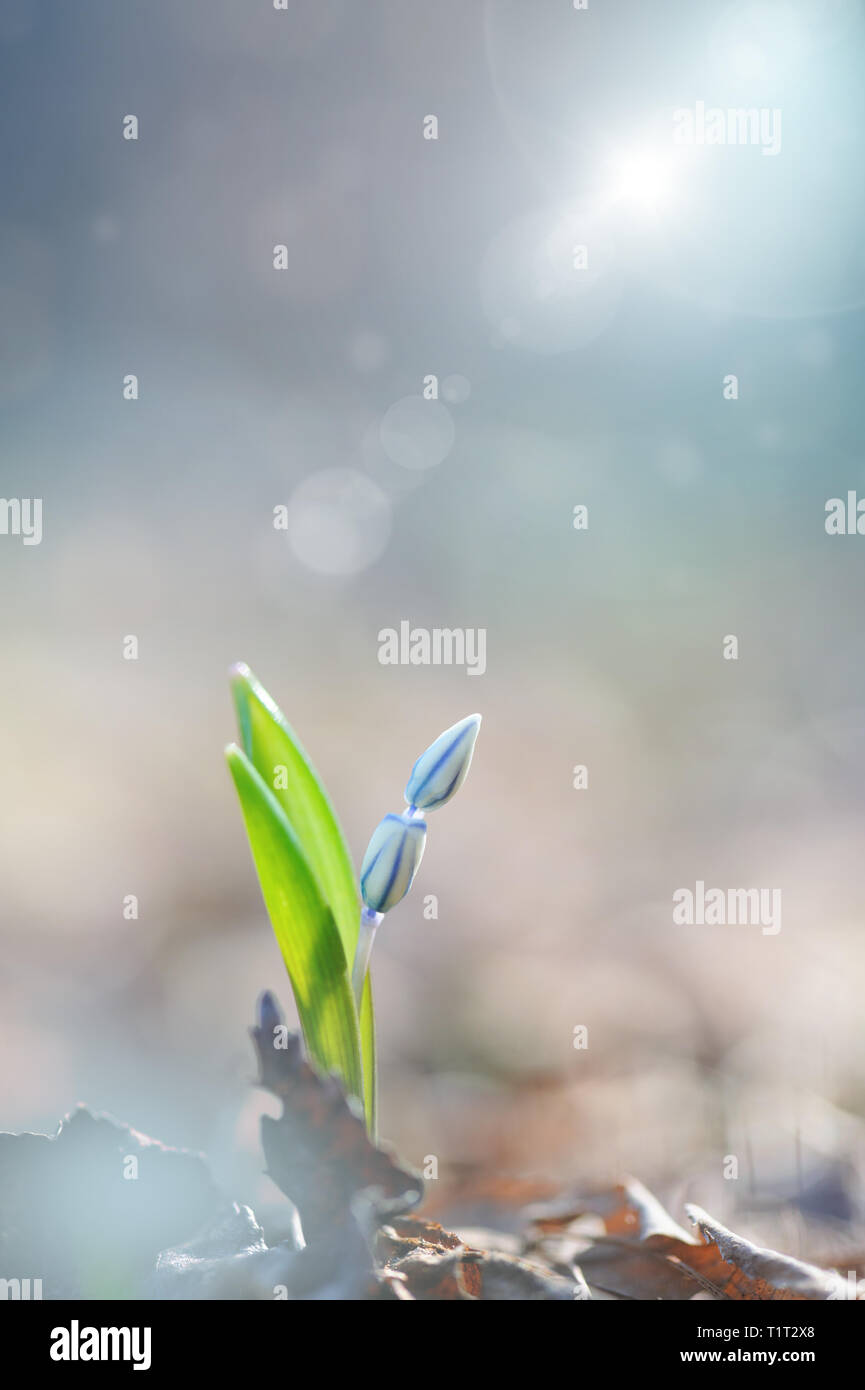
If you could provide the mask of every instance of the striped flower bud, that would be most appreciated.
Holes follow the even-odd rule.
[[[393,907],[408,893],[424,852],[427,827],[422,817],[405,813],[386,815],[373,833],[361,866],[360,881],[362,897],[368,908],[383,915]]]
[[[481,722],[480,714],[473,714],[455,724],[440,735],[415,763],[405,790],[405,798],[409,806],[427,810],[434,809],[448,802],[462,784],[468,772]]]

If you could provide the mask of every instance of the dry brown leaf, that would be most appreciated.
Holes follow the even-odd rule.
[[[386,1260],[388,1269],[401,1275],[411,1296],[417,1300],[532,1301],[570,1301],[589,1298],[588,1289],[576,1270],[562,1275],[545,1266],[501,1251],[474,1250],[464,1245],[458,1236],[436,1224],[411,1216],[387,1223],[378,1234],[377,1254]]]
[[[706,1286],[673,1255],[702,1249],[698,1241],[677,1225],[653,1195],[636,1180],[627,1179],[613,1189],[559,1201],[530,1209],[530,1250],[538,1249],[558,1265],[569,1263],[576,1259],[589,1286],[623,1298],[683,1300],[691,1297]],[[592,1227],[591,1216],[602,1219],[603,1237]]]
[[[538,1263],[498,1252],[473,1251],[463,1247],[455,1250],[421,1245],[393,1264],[392,1268],[405,1276],[408,1288],[416,1300],[527,1301],[572,1301],[589,1299],[589,1290],[578,1274],[567,1278]]]
[[[376,1252],[383,1261],[392,1262],[403,1258],[416,1250],[424,1247],[440,1251],[460,1249],[464,1244],[457,1235],[447,1231],[438,1223],[426,1221],[421,1218],[406,1216],[392,1221],[384,1225],[378,1233],[376,1244]]]
[[[250,1031],[260,1060],[260,1084],[283,1101],[283,1115],[277,1120],[264,1115],[261,1122],[262,1144],[271,1178],[299,1209],[305,1240],[315,1242],[350,1220],[353,1197],[366,1190],[374,1190],[390,1212],[407,1210],[419,1202],[424,1185],[418,1175],[402,1167],[390,1152],[371,1143],[361,1114],[347,1100],[336,1078],[320,1076],[304,1057],[298,1034],[279,1035],[285,1046],[275,1047],[274,1029],[282,1020],[273,996],[264,995],[259,1005],[260,1023]]]
[[[705,1243],[701,1256],[703,1272],[722,1289],[727,1298],[735,1300],[838,1300],[848,1298],[846,1282],[836,1270],[825,1270],[771,1250],[757,1246],[728,1230],[692,1203],[685,1208]]]
[[[437,1300],[442,1301],[479,1300],[482,1295],[482,1277],[478,1264],[478,1254],[461,1248],[455,1251],[421,1245],[389,1267],[404,1277],[406,1286],[415,1300],[424,1301]]]
[[[698,1208],[687,1209],[699,1233],[699,1239],[679,1226],[647,1189],[631,1178],[609,1191],[531,1210],[531,1245],[558,1262],[576,1257],[590,1286],[619,1297],[637,1299],[688,1299],[703,1291],[719,1298],[758,1300],[774,1299],[819,1300],[847,1298],[846,1283],[836,1271],[827,1271],[759,1247],[725,1229]],[[587,1217],[601,1217],[604,1234],[591,1232]]]

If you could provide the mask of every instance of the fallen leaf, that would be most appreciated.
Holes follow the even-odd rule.
[[[848,1298],[847,1283],[837,1271],[821,1269],[788,1256],[757,1246],[728,1230],[693,1204],[686,1204],[686,1210],[701,1235],[710,1254],[701,1266],[713,1283],[721,1287],[727,1298],[737,1300],[840,1300]]]
[[[388,1151],[371,1143],[360,1110],[348,1100],[335,1077],[323,1077],[304,1059],[300,1036],[285,1029],[278,1006],[270,994],[264,994],[259,1003],[259,1022],[251,1031],[260,1064],[259,1084],[280,1098],[284,1106],[281,1118],[261,1117],[262,1143],[270,1177],[299,1210],[305,1240],[311,1244],[348,1222],[354,1197],[365,1190],[373,1190],[377,1202],[391,1214],[409,1210],[420,1202],[424,1185],[418,1175],[402,1167]]]
[[[426,1247],[440,1251],[460,1249],[464,1243],[457,1235],[447,1231],[437,1223],[429,1222],[417,1217],[403,1217],[382,1226],[377,1236],[376,1247],[379,1257],[385,1260],[394,1260],[403,1258],[417,1249]]]
[[[342,1227],[332,1229],[320,1242],[305,1248],[288,1239],[269,1248],[250,1208],[233,1204],[192,1241],[160,1253],[153,1283],[155,1297],[175,1300],[318,1301],[361,1300],[388,1296],[393,1279],[374,1268],[360,1213]]]
[[[622,1298],[683,1300],[706,1286],[674,1256],[700,1250],[700,1245],[685,1230],[678,1226],[648,1190],[631,1178],[604,1192],[569,1198],[529,1209],[530,1233],[528,1251],[541,1250],[556,1266],[577,1261],[590,1287]]]
[[[9,1277],[17,1271],[41,1277],[43,1299],[138,1297],[162,1247],[191,1237],[218,1209],[222,1201],[202,1155],[166,1146],[109,1117],[80,1107],[62,1121],[55,1135],[0,1133],[0,1270]]]
[[[386,1267],[398,1273],[405,1281],[407,1289],[416,1300],[475,1301],[537,1300],[570,1301],[589,1298],[589,1291],[578,1271],[559,1274],[545,1266],[504,1252],[468,1248],[458,1236],[436,1224],[413,1216],[386,1223],[379,1232],[376,1246],[379,1257],[386,1259]]]
[[[608,1192],[558,1202],[530,1210],[530,1249],[538,1249],[554,1261],[576,1258],[589,1286],[625,1299],[690,1299],[702,1292],[717,1298],[759,1300],[818,1300],[847,1298],[846,1283],[835,1270],[824,1270],[755,1245],[721,1226],[697,1207],[687,1207],[700,1239],[680,1227],[646,1188],[631,1178]],[[590,1217],[599,1217],[604,1225],[601,1234],[591,1228]]]

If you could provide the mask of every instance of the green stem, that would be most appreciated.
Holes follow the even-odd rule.
[[[352,987],[358,1012],[360,1012],[361,1001],[373,944],[377,927],[383,919],[383,915],[364,906],[361,912],[358,938],[352,973]]]

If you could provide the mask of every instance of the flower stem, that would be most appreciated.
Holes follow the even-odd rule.
[[[358,938],[352,973],[352,987],[358,1012],[360,1010],[361,1000],[376,930],[384,915],[364,906],[361,912]]]

